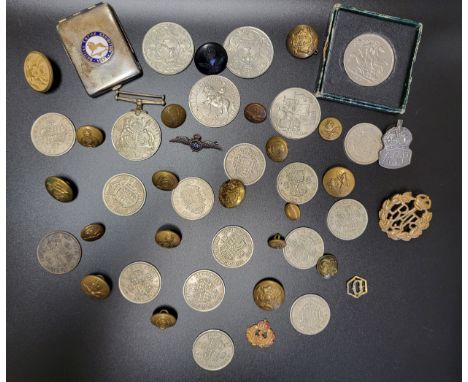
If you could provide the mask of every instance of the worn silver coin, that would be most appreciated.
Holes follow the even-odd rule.
[[[409,147],[412,141],[412,134],[409,129],[403,126],[403,120],[398,120],[397,126],[394,126],[387,130],[383,136],[382,140],[384,147],[379,153],[379,166],[389,169],[398,169],[407,166],[411,163],[412,151]]]
[[[225,77],[217,75],[211,75],[202,78],[193,85],[189,95],[189,107],[195,119],[202,124],[208,127],[221,127],[230,123],[237,116],[240,106],[240,94],[235,84]]]
[[[118,118],[112,128],[112,143],[117,152],[123,157],[132,161],[140,161],[151,157],[159,148],[161,141],[161,130],[157,121],[144,111],[129,111]]]
[[[342,240],[352,240],[357,238],[363,234],[367,226],[368,220],[368,215],[366,209],[359,201],[352,199],[342,199],[334,204],[329,210],[327,218],[327,225],[331,233],[336,237]]]
[[[187,68],[192,60],[194,52],[194,46],[193,41],[188,31],[180,25],[172,22],[163,22],[155,25],[145,34],[142,45],[143,55],[147,64],[157,72],[166,75],[172,75],[181,72]]]
[[[361,86],[375,86],[381,84],[389,77],[393,70],[395,59],[392,47],[388,41],[383,37],[377,34],[371,33],[365,33],[354,38],[347,46],[344,53],[343,63],[345,71],[352,81]]]
[[[290,309],[290,321],[295,330],[304,335],[316,335],[325,329],[330,321],[331,313],[327,301],[320,296],[315,294],[306,294],[295,300]]]
[[[212,254],[216,261],[221,265],[227,268],[239,268],[246,264],[252,258],[254,247],[253,240],[248,231],[241,227],[237,226],[226,226],[217,232],[212,241]]]
[[[146,190],[144,185],[136,176],[124,173],[113,175],[105,184],[102,195],[105,206],[113,213],[120,216],[127,216],[132,215],[139,211],[144,205],[146,197]]]
[[[324,253],[324,243],[322,237],[313,229],[306,227],[300,227],[291,231],[286,237],[286,245],[283,249],[283,253],[286,260],[293,267],[300,269],[309,269],[315,266],[318,260]]]
[[[225,286],[221,277],[215,272],[208,270],[198,270],[191,274],[186,280],[183,286],[183,297],[187,304],[193,309],[200,312],[207,312],[216,309],[223,301],[225,293]]]
[[[68,152],[74,145],[76,136],[74,124],[65,116],[58,113],[46,113],[37,118],[33,124],[31,130],[31,139],[34,146],[40,153],[49,156],[59,156]]]
[[[272,63],[274,54],[273,44],[267,34],[258,28],[250,26],[243,26],[232,31],[227,37],[224,42],[224,47],[228,55],[227,68],[234,74],[242,78],[254,78],[259,76],[266,72]]]
[[[227,366],[232,361],[234,354],[234,344],[230,336],[221,330],[213,329],[203,332],[194,340],[192,351],[194,361],[202,368],[209,371],[215,371],[220,370]]]
[[[211,210],[214,204],[214,194],[210,185],[203,179],[196,177],[187,177],[180,181],[177,186],[172,192],[171,197],[172,206],[178,215],[185,219],[192,220],[197,220],[206,216]]]
[[[233,179],[237,179],[243,182],[247,186],[256,183],[264,174],[266,166],[266,160],[261,150],[255,145],[247,143],[240,143],[230,148],[226,154],[224,160],[224,169],[228,178]]]
[[[299,139],[307,137],[315,131],[321,119],[321,110],[320,105],[315,96],[307,90],[300,88],[288,88],[279,93],[272,102],[270,110],[270,118],[273,128],[279,133],[285,137],[291,139]]]
[[[371,164],[377,161],[379,157],[379,153],[383,146],[382,141],[382,133],[378,127],[370,123],[360,123],[353,126],[348,132],[344,141],[344,146],[345,152],[349,159],[357,164],[366,165]]]
[[[73,270],[78,264],[81,258],[81,247],[78,240],[70,233],[63,231],[54,231],[45,235],[38,244],[37,251],[37,257],[40,265],[47,271],[54,274],[64,274]]]
[[[146,262],[139,261],[127,265],[121,272],[119,278],[119,289],[124,298],[133,303],[142,304],[150,302],[159,294],[161,287],[161,276],[157,268],[151,264]]]
[[[306,203],[314,197],[318,188],[318,179],[316,174],[312,167],[304,163],[299,162],[295,162],[285,166],[278,174],[276,184],[278,193],[282,199],[289,203],[302,204]]]

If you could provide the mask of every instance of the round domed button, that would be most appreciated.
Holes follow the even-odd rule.
[[[227,64],[228,58],[226,51],[223,46],[217,43],[212,42],[208,42],[200,46],[197,50],[194,57],[194,61],[197,68],[201,73],[208,75],[212,75],[221,73],[225,69]]]

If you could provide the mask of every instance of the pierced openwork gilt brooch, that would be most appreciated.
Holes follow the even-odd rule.
[[[204,148],[208,148],[213,149],[222,150],[222,148],[217,141],[209,141],[207,140],[203,141],[201,135],[195,133],[192,138],[184,136],[178,136],[170,140],[170,142],[175,143],[179,143],[190,146],[191,150],[194,152],[199,152]]]

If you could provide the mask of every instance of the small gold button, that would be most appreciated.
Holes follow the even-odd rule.
[[[83,146],[89,148],[94,148],[102,144],[104,140],[104,133],[98,128],[94,126],[90,125],[86,125],[79,127],[76,131],[76,140]]]
[[[162,190],[167,191],[171,191],[177,187],[178,183],[178,179],[177,175],[169,171],[158,171],[154,173],[152,177],[152,181],[155,187]]]
[[[111,292],[110,286],[106,280],[102,275],[86,275],[81,279],[80,286],[82,291],[88,296],[94,299],[100,300],[107,298],[110,294],[110,290]]]
[[[164,124],[165,125],[170,128],[176,128],[180,126],[185,122],[186,118],[186,112],[184,108],[180,105],[176,104],[170,104],[165,106],[161,113],[161,119]]]
[[[284,302],[285,298],[285,292],[283,287],[278,281],[271,279],[264,279],[257,283],[253,290],[253,297],[254,301],[259,308],[269,311],[278,309]]]
[[[286,242],[283,236],[278,233],[277,233],[268,239],[268,245],[272,248],[277,249],[281,249],[285,247],[286,246]]]
[[[26,57],[23,65],[24,73],[25,78],[28,84],[33,90],[44,93],[48,91],[51,87],[53,82],[53,69],[50,60],[42,53],[38,51],[31,51]]]
[[[296,26],[288,32],[287,41],[287,47],[290,54],[297,58],[307,58],[313,55],[318,53],[318,35],[316,31],[309,25],[300,24]]]
[[[319,134],[324,140],[331,141],[338,139],[342,133],[342,124],[337,118],[333,117],[327,117],[320,122],[319,127]]]
[[[346,168],[339,166],[330,168],[324,175],[322,179],[324,188],[329,195],[339,198],[345,197],[350,194],[353,190],[355,186],[355,180],[354,176],[352,172]]]
[[[226,181],[220,186],[219,193],[219,200],[222,205],[227,208],[232,208],[236,207],[242,203],[245,197],[246,190],[244,184],[239,180],[235,179],[231,179]]]
[[[177,320],[174,314],[173,314],[166,309],[160,309],[157,313],[153,314],[151,318],[151,323],[157,327],[162,330],[164,330],[175,325]]]
[[[46,189],[49,194],[55,199],[61,202],[68,202],[72,201],[75,197],[74,185],[70,181],[60,177],[56,176],[51,176],[46,179],[45,184]]]
[[[87,225],[81,230],[80,235],[83,240],[88,241],[95,241],[99,239],[103,236],[105,232],[105,228],[103,224],[99,223],[93,223],[88,225]]]
[[[300,207],[296,204],[292,203],[286,203],[284,207],[284,211],[287,218],[293,221],[295,221],[299,219],[301,215]]]
[[[156,243],[162,247],[167,248],[173,248],[177,247],[180,243],[181,241],[181,237],[179,234],[172,230],[168,229],[162,229],[157,231],[155,235],[155,239]]]
[[[280,162],[285,160],[288,154],[288,146],[287,142],[283,137],[279,136],[273,136],[268,139],[266,146],[266,150],[268,157],[272,160],[276,162]]]

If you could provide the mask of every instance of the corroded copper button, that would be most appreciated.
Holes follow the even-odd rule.
[[[259,308],[269,311],[278,309],[284,302],[285,298],[285,292],[283,286],[277,281],[273,279],[264,279],[257,283],[253,291],[253,297],[254,301]]]
[[[185,122],[186,118],[186,112],[184,108],[180,105],[176,104],[170,104],[165,106],[161,113],[161,119],[164,124],[165,125],[170,128],[176,128],[180,126]]]
[[[258,103],[250,103],[244,107],[244,115],[247,120],[253,123],[260,123],[266,120],[267,116],[267,112],[265,107],[262,104]]]

